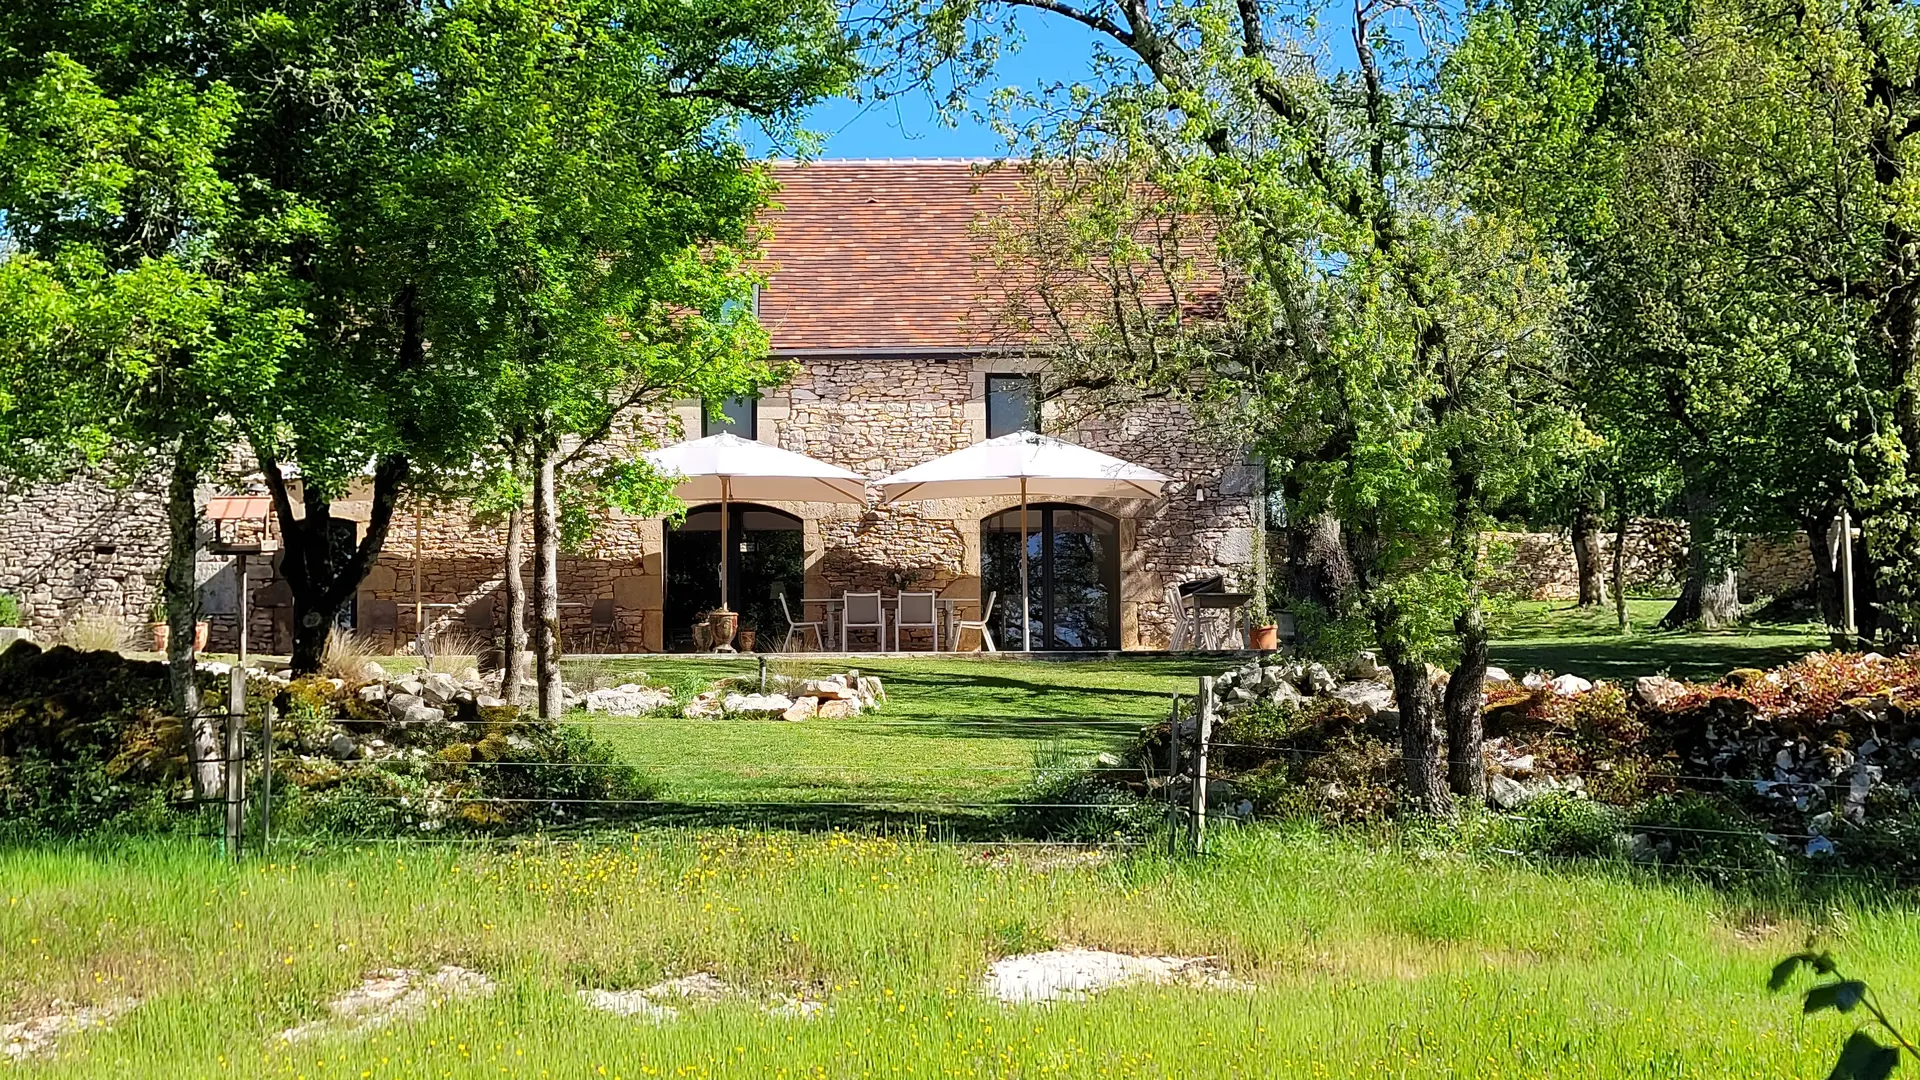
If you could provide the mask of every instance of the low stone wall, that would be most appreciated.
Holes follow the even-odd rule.
[[[1569,535],[1560,532],[1499,532],[1490,537],[1499,567],[1490,583],[1490,592],[1523,599],[1556,600],[1576,599],[1578,595],[1578,569]],[[1774,536],[1752,536],[1741,540],[1739,581],[1742,597],[1749,600],[1797,591],[1811,585],[1815,569],[1803,533]],[[1630,592],[1677,590],[1684,578],[1688,553],[1688,535],[1685,522],[1649,520],[1631,522],[1626,541],[1625,576]],[[1602,573],[1611,582],[1614,537],[1609,532],[1602,537]]]

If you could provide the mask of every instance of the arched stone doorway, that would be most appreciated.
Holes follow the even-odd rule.
[[[804,536],[801,518],[757,504],[731,503],[727,531],[731,548],[728,578],[729,606],[740,615],[741,628],[756,631],[758,648],[768,648],[767,641],[777,642],[787,629],[778,598],[783,590],[797,618],[804,585]],[[667,649],[683,651],[693,649],[692,627],[700,615],[720,604],[720,506],[712,504],[691,508],[681,526],[667,528],[664,540],[664,633]]]
[[[1108,650],[1120,648],[1120,588],[1119,525],[1113,517],[1088,508],[1066,504],[1034,504],[1027,508],[1029,579],[1029,615],[1034,650]],[[1013,508],[982,520],[981,551],[982,599],[991,591],[999,596],[993,616],[993,634],[1002,649],[1020,649],[1022,642],[1020,627],[1020,509]]]

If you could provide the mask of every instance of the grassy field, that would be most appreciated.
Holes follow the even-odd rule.
[[[108,1029],[69,1038],[57,1058],[18,1067],[20,1076],[302,1078],[1052,1076],[1746,1077],[1823,1075],[1851,1022],[1830,1013],[1803,1019],[1795,1000],[1763,991],[1768,965],[1816,931],[1904,1017],[1920,997],[1920,916],[1892,901],[1823,901],[1816,926],[1789,908],[1601,870],[1554,872],[1309,833],[1228,832],[1203,862],[1171,862],[1150,852],[1096,862],[1042,849],[997,850],[842,835],[670,831],[608,846],[473,850],[429,846],[364,849],[233,869],[181,844],[0,854],[0,1019],[31,1015],[62,1002],[140,1001]],[[1245,988],[1120,988],[1085,1001],[1009,1007],[982,998],[978,982],[992,958],[1063,944],[1215,958]],[[279,1033],[326,1016],[324,1003],[381,967],[474,968],[499,984],[490,998],[450,1004],[380,1031],[288,1043]],[[697,971],[714,974],[745,994],[662,1023],[590,1012],[573,995],[584,988],[622,990]],[[759,1003],[773,993],[805,993],[828,1007],[812,1021],[766,1015]]]

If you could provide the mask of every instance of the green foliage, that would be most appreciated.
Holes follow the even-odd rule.
[[[169,802],[183,791],[186,744],[179,720],[166,716],[166,669],[162,664],[127,660],[113,652],[82,652],[62,646],[46,650],[21,642],[0,655],[0,832],[12,839],[68,838],[103,832],[142,832],[164,827],[170,818]]]
[[[1149,801],[1113,784],[1080,758],[1055,747],[1036,751],[1032,780],[1014,799],[1017,804],[1009,815],[1009,823],[1017,835],[1064,842],[1120,842],[1142,839],[1165,825],[1165,805]]]
[[[1864,981],[1843,977],[1830,953],[1809,951],[1790,955],[1775,965],[1769,976],[1768,989],[1775,992],[1784,991],[1803,967],[1826,980],[1815,984],[1803,993],[1803,1014],[1812,1014],[1829,1010],[1847,1014],[1862,1006],[1871,1014],[1873,1022],[1895,1040],[1895,1046],[1883,1045],[1866,1031],[1855,1031],[1845,1041],[1830,1074],[1831,1080],[1885,1080],[1899,1065],[1903,1048],[1910,1055],[1920,1060],[1920,1054],[1893,1025]]]
[[[1614,856],[1620,852],[1622,815],[1614,807],[1565,792],[1547,792],[1530,799],[1511,817],[1512,843],[1522,850],[1550,857],[1575,857],[1590,858]]]
[[[0,627],[20,627],[25,625],[25,613],[22,605],[17,597],[10,593],[0,592]]]

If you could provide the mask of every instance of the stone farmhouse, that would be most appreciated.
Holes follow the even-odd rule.
[[[1001,302],[984,222],[1020,204],[1021,172],[954,160],[824,161],[776,166],[781,189],[765,249],[769,277],[756,302],[774,354],[797,366],[793,380],[757,399],[718,402],[718,420],[698,401],[681,402],[662,422],[690,439],[727,430],[878,478],[990,437],[1031,426],[1161,472],[1174,480],[1159,500],[1032,504],[1028,517],[1035,647],[1101,651],[1164,648],[1171,628],[1168,586],[1219,574],[1229,587],[1260,588],[1256,549],[1265,501],[1263,468],[1240,448],[1212,438],[1175,404],[1071,417],[1035,407],[1034,378],[1045,358],[1008,347],[993,325]],[[768,649],[786,630],[781,595],[797,620],[805,602],[857,590],[934,589],[971,612],[997,593],[992,625],[1002,643],[1018,642],[1018,499],[881,504],[875,490],[866,507],[782,502],[732,506],[731,604]],[[142,624],[160,578],[166,531],[158,487],[110,492],[82,481],[0,500],[0,589],[21,597],[37,632],[48,633],[80,610],[103,610]],[[659,520],[615,519],[561,566],[563,636],[569,652],[647,652],[691,648],[695,619],[718,602],[719,507],[695,505],[677,528]],[[404,646],[424,619],[429,633],[455,627],[485,636],[500,625],[504,528],[475,522],[461,505],[409,505],[396,515],[385,552],[364,583],[350,616],[357,631]],[[214,650],[235,648],[241,581],[250,595],[249,643],[259,653],[287,647],[289,607],[270,552],[234,555],[233,537],[259,537],[269,512],[259,495],[208,491],[208,534],[216,543],[199,568]]]

